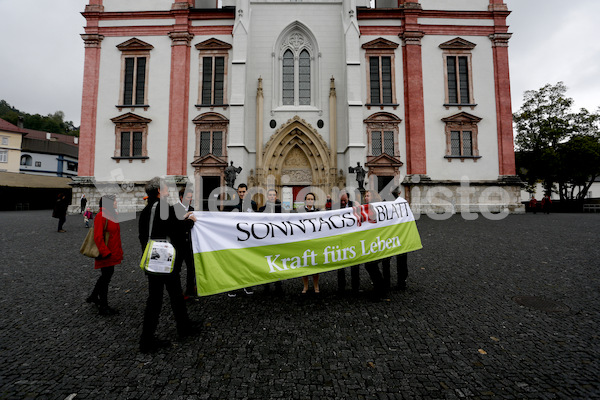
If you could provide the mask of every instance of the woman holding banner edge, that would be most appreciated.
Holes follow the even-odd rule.
[[[382,299],[386,298],[388,294],[388,290],[385,284],[381,271],[379,267],[380,260],[365,262],[365,268],[369,274],[373,283],[374,287],[372,298],[373,301],[379,301]],[[377,192],[372,190],[367,190],[364,196],[365,204],[368,204],[381,201],[381,198]]]
[[[304,208],[305,212],[315,212],[320,210],[314,206],[316,198],[314,193],[310,192],[305,195],[305,203]],[[313,281],[313,285],[315,294],[320,294],[319,285],[319,274],[312,274]],[[308,276],[302,276],[304,287],[301,293],[306,294],[308,290],[308,284],[309,280]]]

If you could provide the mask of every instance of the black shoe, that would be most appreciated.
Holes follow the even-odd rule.
[[[380,291],[374,290],[367,294],[367,296],[371,302],[382,302],[387,301],[387,302],[391,301],[389,294],[385,291]]]
[[[99,306],[99,301],[98,297],[94,297],[91,296],[87,297],[85,301],[88,303],[93,303],[98,306]]]
[[[275,285],[275,291],[274,289],[275,294],[279,296],[283,295],[283,291],[282,284],[280,281],[276,281],[274,287]]]
[[[146,354],[153,353],[157,351],[162,348],[167,348],[171,346],[171,341],[155,338],[150,339],[152,340],[140,340],[139,349],[140,352]]]
[[[99,306],[99,314],[102,315],[107,316],[114,315],[118,314],[118,310],[112,308],[108,306]]]
[[[200,332],[202,324],[201,322],[193,321],[189,321],[189,322],[182,326],[183,327],[178,327],[178,338],[181,340],[201,334],[200,333]]]

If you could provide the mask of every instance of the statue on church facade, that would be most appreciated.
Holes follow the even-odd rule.
[[[233,188],[236,180],[237,174],[241,173],[242,169],[242,167],[234,167],[233,165],[233,161],[231,161],[231,164],[225,168],[224,172],[225,174],[226,185],[229,187]]]
[[[359,188],[360,189],[364,189],[364,183],[366,172],[366,171],[360,164],[360,162],[357,162],[357,166],[355,167],[349,167],[349,171],[350,173],[354,173],[356,174],[356,178]]]

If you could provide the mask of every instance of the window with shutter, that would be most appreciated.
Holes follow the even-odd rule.
[[[445,105],[448,109],[451,106],[469,106],[472,108],[477,104],[474,104],[473,92],[471,54],[476,45],[461,38],[456,38],[438,45],[443,50],[445,82]]]
[[[145,110],[148,106],[147,89],[148,81],[148,67],[150,55],[153,46],[136,38],[134,38],[116,46],[122,52],[121,81],[121,87],[117,106],[120,110],[125,107],[129,108],[144,107]]]
[[[229,121],[222,115],[214,112],[207,112],[195,118],[193,122],[196,126],[195,130],[196,136],[196,141],[194,157],[203,157],[210,155],[217,157],[227,157],[227,129]]]
[[[115,124],[115,132],[116,138],[114,158],[118,163],[120,159],[129,159],[130,163],[134,159],[142,160],[143,163],[147,158],[147,141],[148,125],[151,120],[132,113],[128,113],[111,119]]]
[[[463,160],[469,158],[475,161],[480,158],[477,141],[478,131],[478,124],[482,119],[466,112],[462,112],[455,115],[441,119],[446,125],[445,131],[446,135],[446,157],[450,162],[452,158],[459,158]]]
[[[227,75],[228,53],[231,48],[230,44],[211,38],[194,46],[199,50],[200,71],[197,108],[206,107],[227,107]]]
[[[383,110],[383,106],[392,106],[397,108],[395,90],[394,65],[395,52],[399,44],[382,38],[378,38],[370,42],[363,44],[363,49],[365,49],[366,63],[368,69],[367,74],[368,94],[367,103],[367,107],[375,105],[380,106]]]
[[[131,156],[130,148],[130,132],[121,132],[121,154],[120,152],[121,157],[127,157]]]
[[[379,131],[372,131],[371,141],[372,145],[372,154],[373,156],[377,156],[382,154],[382,147],[381,132]]]
[[[394,132],[392,131],[385,131],[384,134],[384,141],[383,152],[391,156],[394,156],[395,151],[394,140]]]

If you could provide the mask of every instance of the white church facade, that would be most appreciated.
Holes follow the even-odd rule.
[[[153,0],[142,1],[90,0],[85,10],[85,59],[78,177],[74,181],[74,199],[85,193],[94,202],[100,186],[118,188],[122,205],[140,210],[144,203],[143,183],[156,175],[171,178],[179,185],[193,184],[200,208],[215,189],[225,184],[225,167],[241,167],[234,184],[245,182],[250,187],[275,187],[286,200],[313,190],[322,206],[325,195],[337,189],[359,185],[352,170],[359,163],[366,171],[365,187],[377,190],[396,185],[417,212],[477,210],[483,204],[521,213],[520,183],[515,175],[508,53],[507,7],[502,0],[390,0],[384,1],[352,0]]]

